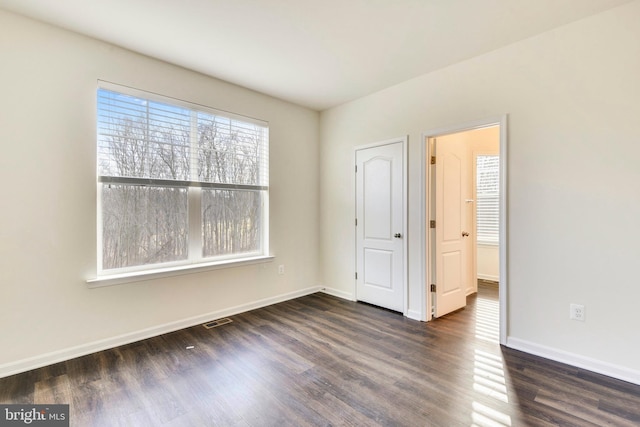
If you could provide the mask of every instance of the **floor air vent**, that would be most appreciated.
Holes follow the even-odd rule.
[[[210,329],[223,325],[227,324],[232,322],[232,320],[228,318],[222,318],[220,319],[214,320],[203,324],[203,325],[206,329]]]

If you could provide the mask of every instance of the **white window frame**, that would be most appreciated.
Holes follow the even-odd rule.
[[[202,183],[191,181],[184,183],[180,186],[188,190],[188,258],[184,260],[106,269],[103,268],[102,189],[104,184],[99,177],[100,170],[97,165],[97,269],[96,277],[88,279],[87,283],[92,286],[101,286],[149,279],[156,277],[164,277],[187,273],[269,261],[273,258],[269,253],[269,198],[268,175],[269,128],[267,122],[219,110],[209,107],[116,84],[98,80],[98,90],[106,90],[188,109],[195,113],[200,112],[256,125],[264,128],[265,152],[262,157],[266,164],[266,175],[260,185],[210,185],[215,189],[260,191],[261,197],[260,248],[254,252],[234,254],[206,258],[202,256],[203,246],[201,224]],[[191,144],[198,138],[192,123]]]
[[[495,239],[485,239],[481,236],[492,233],[482,233],[481,221],[479,211],[482,196],[478,192],[478,181],[477,183],[478,170],[477,166],[479,157],[497,157],[499,163],[501,160],[499,154],[492,152],[476,152],[473,157],[474,185],[476,217],[476,228],[477,244],[487,246],[498,246],[500,241],[499,236],[499,227],[495,232]],[[494,214],[496,218],[496,224],[499,226],[500,188],[498,188],[498,192],[494,197]],[[498,186],[500,185],[499,166],[498,168],[496,178]]]

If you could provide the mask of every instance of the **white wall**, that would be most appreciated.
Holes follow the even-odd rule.
[[[421,132],[508,113],[508,189],[508,344],[640,383],[640,337],[636,328],[635,307],[640,298],[637,276],[640,206],[639,188],[640,178],[640,26],[640,0],[407,82],[321,113],[321,243],[324,285],[343,295],[353,295],[354,243],[353,146],[409,134],[409,310],[420,310],[421,269],[420,248],[420,207]],[[569,321],[569,305],[572,301],[586,305],[586,322]]]
[[[476,257],[477,269],[477,278],[487,280],[499,282],[499,246],[495,245],[478,244],[477,247]]]
[[[207,319],[221,313],[228,313],[317,290],[319,270],[318,138],[320,117],[318,113],[69,32],[0,11],[0,79],[2,86],[0,97],[0,179],[3,183],[0,234],[0,376]],[[271,194],[271,251],[276,257],[275,262],[94,289],[89,289],[84,281],[96,273],[96,131],[95,126],[96,90],[98,78],[269,121],[270,125]],[[286,275],[277,275],[278,264],[286,265]]]

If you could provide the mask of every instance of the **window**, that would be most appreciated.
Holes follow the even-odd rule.
[[[97,98],[97,136],[99,272],[114,273],[220,260],[244,259],[268,254],[268,127],[264,122],[219,112],[209,108],[101,82]]]
[[[499,244],[499,156],[495,155],[478,155],[476,158],[476,185],[477,215],[476,219],[477,223],[477,242],[483,244],[491,244],[495,245]]]

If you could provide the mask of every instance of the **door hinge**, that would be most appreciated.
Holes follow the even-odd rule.
[[[357,174],[357,165],[355,165],[355,171]]]
[[[436,228],[436,221],[434,220],[430,220],[430,228]]]
[[[355,226],[359,225],[358,224],[357,217],[355,220]]]
[[[356,271],[355,276],[356,281],[358,278],[358,274]]]
[[[430,163],[432,165],[436,164],[436,156],[431,156]]]
[[[432,292],[436,292],[436,286],[435,284],[431,284],[430,287],[430,291]]]

